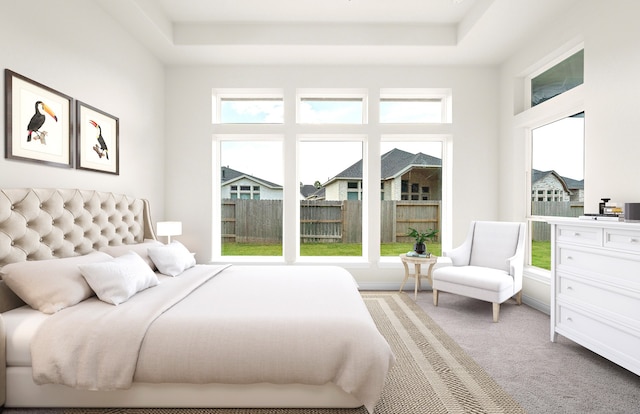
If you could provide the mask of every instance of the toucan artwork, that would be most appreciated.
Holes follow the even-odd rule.
[[[93,150],[98,154],[99,158],[106,157],[107,161],[109,159],[108,150],[107,146],[103,137],[101,128],[99,124],[93,120],[88,121],[97,129],[97,134],[96,138],[99,143],[93,146]]]
[[[50,116],[57,122],[57,117],[50,107],[40,100],[35,103],[35,113],[32,117],[27,127],[28,133],[27,138],[27,142],[29,142],[33,139],[36,140],[40,140],[41,144],[46,144],[46,139],[47,131],[40,131],[46,120],[45,113],[41,112],[43,111]]]

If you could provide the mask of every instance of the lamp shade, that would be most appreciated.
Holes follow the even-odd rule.
[[[168,221],[164,222],[157,222],[157,236],[168,236],[168,242],[170,242],[171,236],[182,235],[182,223],[178,221]]]

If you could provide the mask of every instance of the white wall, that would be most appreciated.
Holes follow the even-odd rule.
[[[212,201],[212,166],[211,143],[214,130],[229,133],[220,126],[213,127],[211,120],[212,88],[280,88],[284,90],[285,100],[294,100],[296,88],[364,88],[375,94],[382,88],[453,88],[453,126],[449,129],[453,136],[453,244],[459,244],[466,234],[469,221],[475,219],[496,219],[498,210],[498,164],[497,69],[481,67],[330,67],[282,66],[246,67],[167,67],[167,146],[166,219],[183,221],[183,235],[180,240],[197,253],[196,257],[201,263],[210,260],[212,247],[211,236],[212,220],[211,215]],[[399,282],[402,278],[400,262],[395,260],[391,269],[373,262],[350,267],[360,282],[385,283],[390,281]],[[285,141],[295,139],[296,126],[274,127],[270,132],[285,134]],[[292,106],[285,103],[285,118],[292,117]],[[255,133],[250,125],[242,132]],[[366,133],[374,133],[365,126],[361,128]],[[290,181],[297,187],[294,176]]]
[[[89,189],[118,192],[151,200],[153,218],[161,218],[163,213],[164,190],[163,169],[164,147],[164,68],[151,54],[137,43],[99,7],[94,2],[79,0],[0,0],[0,68],[11,70],[119,118],[120,124],[120,175],[52,167],[4,158],[5,140],[1,139],[0,188],[32,187],[41,188],[55,187]],[[2,98],[0,122],[0,131],[5,132],[4,102]],[[0,92],[4,98],[4,82],[1,82]]]
[[[640,30],[637,19],[640,14],[640,3],[632,0],[618,0],[614,2],[605,2],[598,0],[584,0],[579,6],[554,22],[549,22],[537,36],[522,44],[518,53],[502,65],[500,73],[500,218],[506,220],[523,220],[528,199],[525,190],[526,149],[522,131],[514,126],[522,115],[522,87],[521,78],[538,66],[539,62],[551,59],[563,48],[583,41],[585,50],[585,83],[578,101],[584,101],[585,115],[585,211],[597,212],[599,199],[606,196],[619,203],[640,201],[640,186],[635,184],[635,178],[640,176],[638,157],[640,153],[640,120],[637,101],[640,94],[640,51],[637,46]],[[535,303],[548,307],[549,301],[548,278],[533,275],[525,280],[524,295]],[[542,118],[552,115],[542,110],[535,115]]]

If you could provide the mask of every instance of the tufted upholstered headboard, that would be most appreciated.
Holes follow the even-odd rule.
[[[22,188],[22,189],[0,189],[0,267],[10,263],[31,260],[41,260],[83,255],[99,249],[104,246],[139,243],[146,239],[156,239],[151,222],[148,201],[114,193],[73,189],[44,189]],[[0,282],[0,313],[23,304],[4,284]]]

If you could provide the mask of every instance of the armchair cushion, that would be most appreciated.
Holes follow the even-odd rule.
[[[473,234],[473,240],[469,265],[473,266],[486,267],[503,270],[508,273],[510,271],[508,259],[515,255],[518,242],[520,227],[516,224],[505,222],[476,222]]]
[[[505,271],[486,267],[470,266],[450,266],[442,267],[432,274],[435,289],[446,291],[487,301],[501,303],[513,295],[513,278]]]

